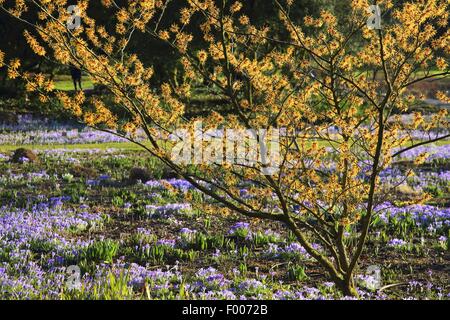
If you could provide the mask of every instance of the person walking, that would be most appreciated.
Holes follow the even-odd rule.
[[[77,90],[77,83],[80,90],[83,90],[82,87],[81,83],[82,73],[80,69],[73,65],[70,66],[70,71],[74,86],[76,92]]]

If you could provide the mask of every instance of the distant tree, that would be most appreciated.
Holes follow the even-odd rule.
[[[4,53],[8,56],[13,56],[21,59],[23,65],[23,69],[29,69],[27,70],[37,69],[43,60],[35,55],[23,38],[24,25],[21,27],[14,18],[3,12],[0,15],[0,36]],[[4,88],[12,85],[7,82],[7,68],[0,68],[0,87]],[[20,83],[16,82],[16,87]]]
[[[430,133],[433,128],[449,128],[447,110],[442,110],[428,121],[417,112],[412,123],[403,123],[400,117],[393,115],[394,109],[406,111],[414,99],[405,91],[410,85],[425,80],[449,75],[450,32],[447,28],[449,5],[447,0],[411,0],[398,7],[388,0],[376,1],[384,13],[389,11],[390,19],[383,22],[381,30],[372,30],[367,27],[369,1],[362,0],[346,1],[345,23],[341,23],[329,10],[323,9],[313,16],[307,15],[303,19],[291,18],[294,0],[278,1],[249,1],[251,6],[264,6],[261,12],[273,12],[284,27],[283,31],[268,23],[252,24],[251,10],[245,14],[240,1],[186,0],[177,20],[165,27],[161,23],[168,15],[165,1],[126,1],[121,6],[112,0],[101,0],[116,24],[108,30],[86,14],[89,1],[79,1],[83,26],[74,30],[67,30],[66,1],[29,1],[40,9],[40,21],[30,21],[38,35],[26,34],[27,41],[35,53],[63,64],[73,63],[87,72],[94,82],[106,86],[114,99],[114,104],[105,102],[102,97],[86,98],[81,91],[73,96],[60,92],[55,93],[63,106],[88,125],[129,139],[162,161],[207,196],[201,204],[204,211],[218,214],[232,211],[251,218],[281,222],[292,232],[306,251],[324,268],[343,294],[357,296],[354,275],[364,248],[376,205],[386,200],[391,192],[379,189],[379,173],[404,151],[442,139],[449,135],[431,135],[426,141],[416,141],[402,131],[423,130]],[[144,34],[176,52],[183,67],[184,81],[172,87],[167,79],[157,89],[149,83],[155,71],[129,50],[128,44],[136,33]],[[225,117],[214,112],[202,119],[186,120],[183,98],[192,94],[191,80],[208,79],[231,103],[234,113]],[[52,84],[43,74],[32,75],[21,72],[19,60],[5,61],[10,78],[22,77],[27,82],[27,90],[38,92],[42,100],[49,100],[54,91]],[[246,148],[240,149],[233,144],[230,151],[233,162],[225,161],[220,155],[226,145],[211,137],[220,128],[235,129],[239,134],[233,141],[247,143]],[[174,150],[183,134],[187,137],[197,134],[204,138],[188,149],[183,162],[174,159]],[[275,128],[286,128],[286,133],[267,142],[263,128],[275,133]],[[3,8],[20,19],[26,8],[7,8],[2,0]],[[141,128],[149,138],[147,143],[136,141],[133,135]],[[116,108],[121,108],[128,116],[128,122],[117,116]],[[265,151],[279,145],[280,149],[271,159]],[[260,147],[259,156],[253,157],[250,153],[255,142]],[[448,102],[448,97],[441,91],[437,98]],[[185,192],[186,199],[194,202],[192,192]],[[415,159],[417,164],[426,159],[424,154]],[[248,187],[248,193],[242,197],[240,188]],[[202,30],[195,35],[188,30]],[[200,129],[198,120],[204,121]],[[188,160],[193,157],[195,166]],[[269,165],[276,169],[269,172]]]

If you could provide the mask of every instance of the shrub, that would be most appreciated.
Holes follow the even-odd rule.
[[[363,251],[376,204],[390,196],[379,190],[379,173],[405,152],[449,136],[445,134],[417,143],[410,134],[400,137],[399,129],[409,133],[417,129],[428,132],[434,128],[448,128],[447,112],[444,108],[428,123],[420,113],[415,111],[412,123],[404,124],[394,111],[407,111],[415,99],[404,92],[411,85],[428,79],[449,75],[447,15],[450,4],[445,0],[409,1],[394,7],[390,0],[376,1],[383,12],[387,12],[382,29],[367,28],[367,1],[345,1],[345,24],[324,8],[318,15],[297,21],[290,17],[292,1],[272,1],[284,30],[255,25],[248,17],[240,15],[242,4],[238,1],[217,0],[193,1],[188,0],[179,20],[166,30],[160,22],[164,12],[164,2],[128,1],[120,8],[122,14],[113,15],[117,28],[95,28],[93,18],[88,28],[65,29],[67,18],[63,13],[56,19],[52,11],[65,12],[66,1],[32,3],[42,7],[38,28],[40,39],[28,32],[24,35],[35,53],[64,64],[73,64],[89,73],[92,81],[107,88],[111,96],[86,97],[81,90],[72,96],[60,91],[55,93],[60,104],[89,126],[121,136],[137,144],[216,202],[204,202],[203,212],[226,214],[233,211],[250,218],[281,222],[289,229],[306,252],[319,263],[345,295],[357,295],[353,274]],[[128,49],[127,44],[135,29],[172,48],[180,57],[179,80],[168,79],[159,87],[150,87],[153,70]],[[228,111],[222,114],[213,110],[202,118],[202,123],[185,117],[186,105],[200,80],[205,80],[225,99]],[[10,78],[23,77],[29,91],[37,91],[42,101],[53,101],[53,85],[47,77],[21,72],[18,59],[5,63]],[[346,229],[357,235],[355,244],[348,244],[343,240]],[[5,2],[0,6],[14,17],[22,13]],[[135,138],[140,128],[149,140],[144,144]],[[187,30],[200,29],[202,34],[194,38]],[[414,162],[421,165],[427,154],[419,154]],[[444,92],[437,92],[440,101],[450,101]],[[221,134],[226,136],[231,145],[223,145]],[[316,250],[312,243],[319,243],[322,250]],[[243,185],[251,185],[245,191]]]

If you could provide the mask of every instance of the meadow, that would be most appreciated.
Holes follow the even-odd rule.
[[[20,1],[0,1],[0,33],[5,40],[0,52],[0,300],[343,300],[450,300],[450,33],[448,27],[450,7],[449,0],[363,1],[282,0],[96,1]]]
[[[196,202],[213,202],[211,198],[198,192],[186,181],[178,178],[137,146],[110,135],[70,123],[62,123],[28,115],[20,115],[14,123],[1,123],[0,129],[0,299],[297,299],[346,299],[324,275],[324,271],[308,254],[291,234],[278,222],[261,223],[238,215],[205,214],[195,207]],[[404,155],[381,174],[382,187],[398,186],[399,203],[384,203],[376,208],[366,248],[356,278],[361,299],[450,299],[449,249],[450,238],[450,140],[445,140]],[[426,149],[430,155],[424,163],[414,168],[414,175],[406,174],[405,164]],[[22,157],[13,161],[13,151],[22,147],[32,150],[37,159]],[[424,205],[412,205],[407,202],[424,192],[432,194],[433,198]],[[135,174],[136,168],[147,168],[146,175]],[[70,274],[70,266],[78,266],[80,274]],[[248,197],[248,186],[242,186],[241,197]],[[349,234],[345,238],[346,242],[355,241]],[[188,192],[192,201],[186,202]]]

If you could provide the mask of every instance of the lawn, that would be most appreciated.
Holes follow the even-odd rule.
[[[66,91],[70,91],[74,90],[74,85],[70,75],[59,75],[55,77],[54,81],[55,85],[55,89],[60,90]],[[94,86],[91,80],[87,76],[83,76],[82,79],[82,88],[85,89],[92,89],[95,87]]]

